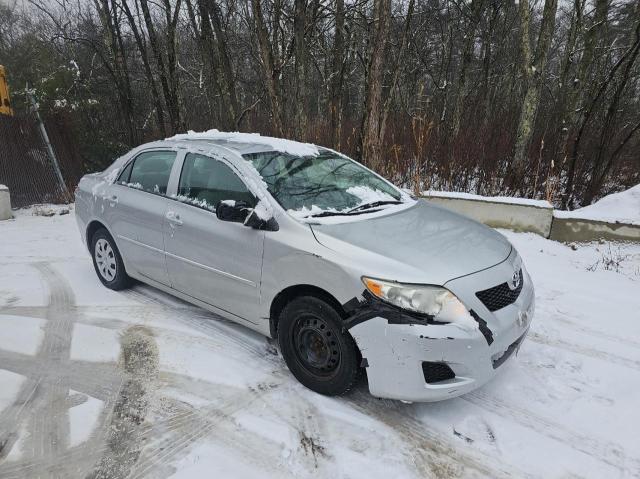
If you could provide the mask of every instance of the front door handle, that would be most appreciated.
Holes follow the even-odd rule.
[[[111,205],[112,206],[116,206],[114,205],[118,204],[118,198],[116,195],[112,195],[107,198],[107,199]]]
[[[182,220],[181,220],[179,215],[172,211],[168,211],[165,216],[167,220],[168,220],[171,227],[180,226],[183,224]]]

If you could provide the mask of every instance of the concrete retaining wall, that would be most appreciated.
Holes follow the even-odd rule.
[[[533,232],[550,239],[562,242],[586,242],[599,240],[640,242],[640,225],[617,223],[586,219],[555,217],[553,207],[517,202],[511,203],[503,197],[499,201],[481,197],[482,199],[425,194],[424,198],[431,202],[452,210],[492,227],[509,229],[521,232]]]
[[[424,197],[432,203],[437,204],[495,228],[504,228],[522,232],[533,232],[549,238],[553,217],[553,208],[516,203],[496,202],[463,198],[453,198],[428,195]]]
[[[627,241],[640,242],[640,226],[636,225],[620,223],[612,223],[601,221],[585,219],[569,218],[562,218],[554,217],[551,230],[550,239],[563,242],[585,242],[597,240],[620,241]]]
[[[11,209],[10,196],[8,188],[5,186],[0,186],[0,220],[10,219],[13,217]]]

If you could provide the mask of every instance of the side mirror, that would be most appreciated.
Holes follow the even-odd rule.
[[[247,203],[243,201],[223,200],[216,205],[216,215],[221,221],[239,222],[254,229],[260,229],[270,231],[279,231],[279,226],[276,220],[272,217],[267,220],[262,220],[252,207]]]
[[[242,201],[226,200],[221,200],[216,207],[216,215],[221,221],[240,222],[244,222],[249,214],[252,210],[246,202]]]
[[[256,229],[264,230],[269,231],[279,231],[279,226],[276,220],[272,217],[267,220],[262,220],[254,210],[251,211],[244,221],[244,225]]]

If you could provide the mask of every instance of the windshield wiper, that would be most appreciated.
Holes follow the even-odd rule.
[[[358,211],[364,210],[390,204],[401,204],[404,202],[397,200],[384,200],[380,201],[377,201],[363,204],[351,209],[346,212],[348,214]]]

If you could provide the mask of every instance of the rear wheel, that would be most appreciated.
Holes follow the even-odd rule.
[[[295,299],[286,305],[281,314],[278,326],[278,341],[286,363],[293,375],[306,387],[321,394],[330,395],[340,395],[346,393],[355,383],[359,375],[358,352],[355,342],[347,332],[343,332],[340,315],[329,303],[312,296],[306,296]]]
[[[126,273],[121,256],[111,236],[106,229],[102,228],[95,232],[92,238],[92,254],[94,267],[97,274],[103,285],[113,290],[120,290],[129,287],[131,283],[131,279]]]

